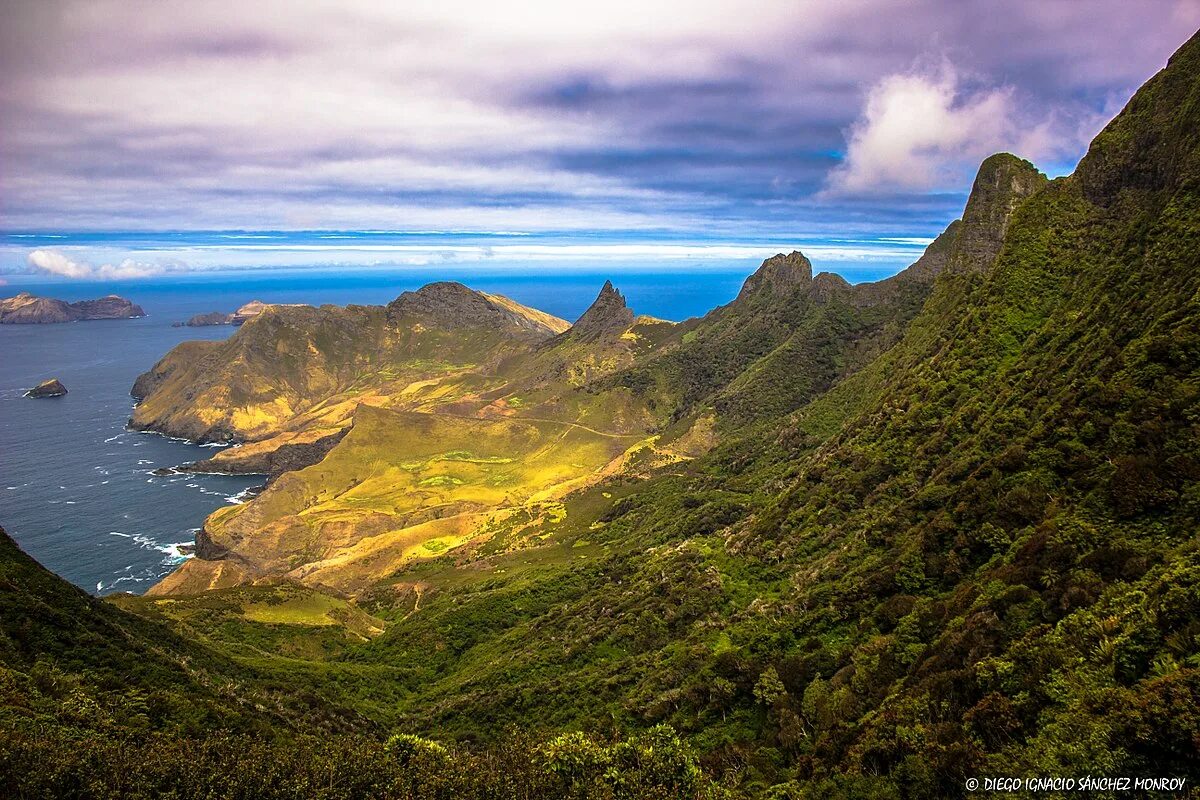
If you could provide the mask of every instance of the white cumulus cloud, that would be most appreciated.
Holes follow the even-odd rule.
[[[82,278],[91,277],[94,271],[92,265],[74,260],[58,251],[37,249],[29,253],[27,261],[30,265],[45,272],[71,278]]]
[[[849,128],[846,154],[841,164],[831,172],[826,189],[827,194],[866,194],[878,192],[933,191],[960,187],[964,174],[993,152],[1007,151],[1032,160],[1055,157],[1080,146],[1080,122],[1069,123],[1050,114],[1039,117],[1021,108],[1013,86],[969,88],[954,65],[945,60],[935,68],[888,75],[869,90],[861,117]]]
[[[29,265],[44,272],[74,279],[127,279],[148,277],[175,270],[186,269],[186,265],[181,262],[145,262],[127,258],[115,264],[102,264],[97,267],[84,260],[73,258],[59,251],[51,249],[38,249],[30,252],[26,258]]]

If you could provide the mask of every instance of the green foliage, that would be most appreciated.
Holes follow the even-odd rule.
[[[247,800],[391,798],[410,800],[487,800],[516,797],[532,800],[560,800],[567,797],[603,800],[711,800],[729,795],[704,777],[690,752],[671,729],[655,728],[642,735],[607,744],[579,735],[566,735],[542,744],[515,733],[490,750],[452,749],[420,737],[398,734],[382,745],[377,739],[353,735],[322,737],[307,735],[271,738],[213,731],[202,738],[182,738],[155,733],[134,737],[118,731],[100,735],[60,724],[49,726],[0,726],[0,794],[14,800],[55,797],[103,800],[154,798],[243,798]]]
[[[606,746],[576,732],[560,735],[541,745],[537,751],[537,760],[542,769],[553,777],[557,797],[567,798],[612,798],[616,800],[640,800],[644,798],[694,798],[723,796],[722,792],[705,780],[693,755],[670,726],[658,725],[637,736]]]
[[[1,572],[0,787],[8,796],[689,798],[721,795],[710,775],[754,797],[959,797],[973,776],[1152,775],[1200,778],[1200,163],[1200,38],[1187,44],[1099,138],[1077,173],[1013,201],[1012,217],[982,210],[1000,229],[974,230],[966,217],[930,295],[917,292],[876,320],[840,295],[785,294],[785,302],[736,304],[675,331],[679,346],[620,370],[601,364],[577,396],[650,397],[679,420],[710,401],[732,422],[723,443],[703,458],[627,476],[567,496],[540,520],[536,547],[505,529],[479,548],[403,565],[357,599],[388,626],[381,635],[331,648],[322,661],[264,652],[262,628],[137,606],[150,621],[95,602],[10,554]],[[170,633],[159,618],[186,629],[195,618],[209,649]],[[1018,160],[1002,156],[987,162],[1000,174]],[[381,728],[404,730],[384,743]]]

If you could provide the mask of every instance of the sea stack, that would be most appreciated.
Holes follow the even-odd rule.
[[[65,395],[69,392],[64,385],[56,378],[52,378],[42,382],[35,387],[26,392],[26,396],[34,399],[60,397]]]

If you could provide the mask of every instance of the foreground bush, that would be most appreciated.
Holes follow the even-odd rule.
[[[50,725],[44,727],[19,725],[0,730],[0,796],[7,798],[77,798],[81,800],[222,799],[238,800],[390,798],[401,800],[549,799],[570,798],[690,800],[725,796],[702,773],[673,730],[662,726],[647,734],[609,744],[571,733],[544,744],[516,734],[487,752],[458,749],[407,734],[394,735],[386,744],[372,738],[352,736],[269,739],[239,734],[218,734],[201,739],[154,735],[142,738],[97,736],[92,732]]]

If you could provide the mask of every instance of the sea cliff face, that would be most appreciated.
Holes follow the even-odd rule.
[[[146,316],[141,307],[115,294],[94,300],[87,300],[70,303],[56,299],[39,297],[23,292],[0,300],[0,324],[49,324],[84,320],[127,319]]]

